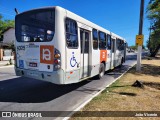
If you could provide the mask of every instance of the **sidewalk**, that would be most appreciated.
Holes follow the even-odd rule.
[[[14,65],[14,61],[12,61],[13,63],[11,66],[10,63],[7,59],[6,61],[0,61],[0,68],[13,67]]]
[[[2,66],[6,66],[8,62],[9,65],[9,61],[0,61],[0,68]]]

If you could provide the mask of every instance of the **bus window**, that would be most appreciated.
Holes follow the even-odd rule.
[[[81,53],[89,53],[89,33],[83,30],[80,30],[80,34],[81,48]],[[83,38],[85,40],[85,42],[83,42]],[[85,38],[82,37],[84,36]],[[84,50],[84,51],[83,52],[83,50]]]
[[[117,45],[117,49],[120,50],[124,50],[124,41],[120,39],[117,39],[117,43],[116,41]]]
[[[87,32],[85,32],[85,46],[84,53],[89,53],[89,33]]]
[[[111,36],[109,35],[107,35],[107,46],[108,50],[111,50]]]
[[[105,50],[107,48],[106,43],[106,34],[100,31],[99,32],[99,49],[104,49]]]
[[[119,50],[124,50],[124,41],[122,40],[120,40],[120,45]]]
[[[78,48],[78,38],[77,29],[77,25],[76,21],[72,20],[73,19],[66,18],[65,24],[66,26],[66,39],[67,47],[70,48]]]
[[[45,42],[50,41],[52,40],[54,36],[55,26],[55,20],[54,9],[46,9],[44,10],[37,10],[27,13],[24,14],[17,17],[16,18],[16,37],[18,42]]]
[[[93,38],[93,49],[98,49],[98,33],[96,29],[94,29],[92,30]]]
[[[81,53],[83,53],[83,30],[80,30],[80,35],[81,47]]]
[[[121,48],[121,41],[122,40],[118,39],[116,41],[116,46],[119,51]]]
[[[124,50],[125,46],[124,42],[125,41],[121,40],[121,50]]]
[[[111,48],[113,54],[115,51],[115,39],[110,39],[113,41],[111,43],[112,47]]]

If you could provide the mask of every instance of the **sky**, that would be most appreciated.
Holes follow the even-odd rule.
[[[127,40],[129,46],[134,45],[135,45],[135,40],[137,33],[138,35],[139,28],[139,24],[140,4],[140,0],[0,0],[0,14],[2,14],[4,20],[5,19],[9,19],[14,20],[15,16],[14,8],[17,8],[20,13],[31,9],[36,8],[48,6],[60,6],[71,11],[100,26],[110,31],[115,33],[124,38]],[[146,8],[148,4],[149,0],[145,0],[144,19],[143,29],[144,39],[144,45],[146,45],[146,41],[147,41],[149,36],[149,32],[148,28],[150,27],[150,23],[146,16],[147,16],[146,12]]]

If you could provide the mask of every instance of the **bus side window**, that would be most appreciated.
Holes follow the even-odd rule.
[[[125,45],[123,40],[121,40],[121,50],[124,50]]]
[[[117,39],[117,49],[120,50],[124,50],[124,41],[120,39]]]
[[[70,48],[78,48],[78,38],[77,25],[76,21],[72,20],[73,19],[66,18],[65,24],[66,30],[66,39],[67,47]]]
[[[98,33],[96,29],[94,29],[92,30],[93,38],[93,49],[98,49]]]
[[[117,49],[120,50],[121,48],[121,43],[120,39],[117,39],[116,42]]]
[[[99,49],[105,50],[107,48],[106,39],[106,34],[103,32],[99,31]]]
[[[120,40],[120,50],[124,50],[124,41],[122,40]]]
[[[111,36],[109,35],[107,35],[107,46],[108,50],[111,50]]]
[[[111,39],[111,44],[112,48],[111,46],[112,52],[113,54],[115,51],[115,39]]]

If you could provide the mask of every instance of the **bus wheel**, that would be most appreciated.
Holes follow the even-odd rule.
[[[121,68],[123,63],[123,59],[122,57],[121,62],[119,66]]]
[[[105,67],[103,63],[100,64],[100,65],[98,78],[100,79],[104,76],[105,72]]]
[[[123,63],[123,57],[121,60],[121,67]]]

